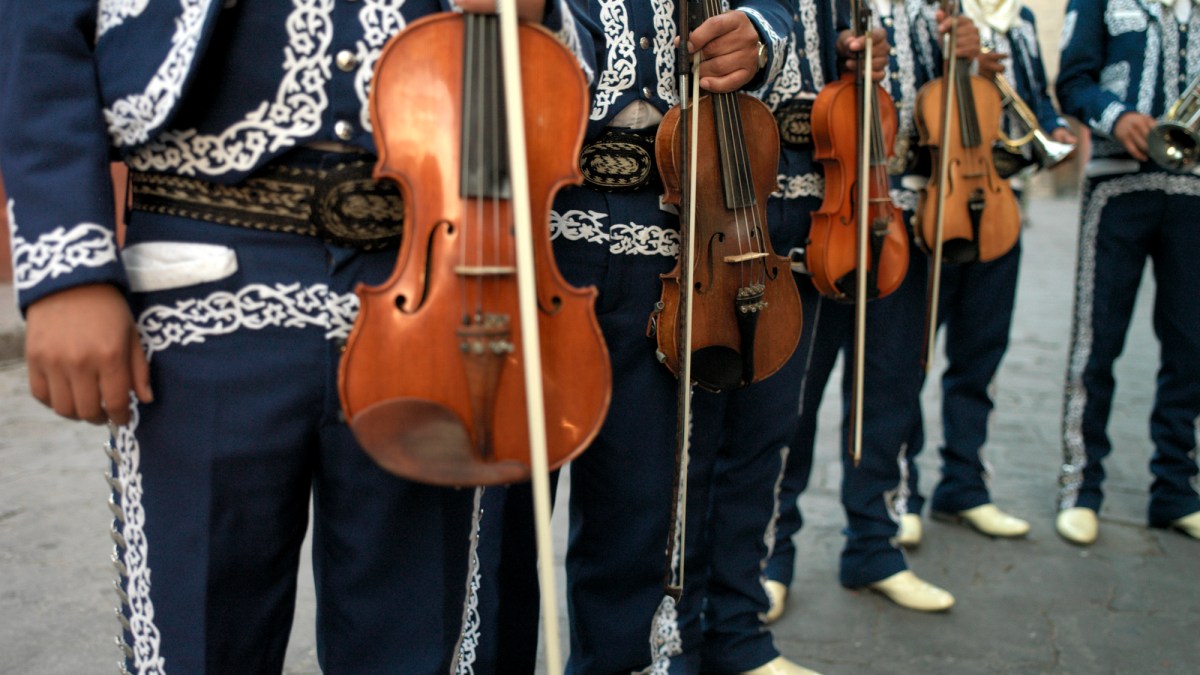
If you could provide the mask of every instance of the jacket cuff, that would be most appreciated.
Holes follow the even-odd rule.
[[[19,308],[23,314],[31,304],[49,295],[76,286],[100,283],[109,283],[127,292],[127,281],[119,258],[115,236],[112,228],[96,223],[83,222],[70,226],[61,226],[45,232],[31,240],[25,238],[14,215],[13,200],[9,199],[7,207],[12,247],[13,282]]]

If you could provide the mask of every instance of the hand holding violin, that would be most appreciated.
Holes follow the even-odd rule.
[[[856,72],[858,65],[858,59],[865,47],[866,36],[855,36],[851,30],[844,30],[839,35],[835,46],[843,72]],[[884,71],[889,60],[890,46],[887,41],[885,29],[877,28],[871,31],[870,36],[872,43],[872,79],[876,82],[882,81],[884,77]]]
[[[956,35],[955,56],[967,59],[974,59],[978,57],[981,51],[981,44],[978,29],[969,18],[961,14],[950,18],[943,10],[938,10],[936,14],[939,34],[944,35],[951,29],[952,25],[956,24],[957,31]]]
[[[698,51],[703,54],[700,70],[700,86],[709,92],[722,93],[736,91],[751,80],[758,73],[758,54],[760,39],[757,29],[746,14],[740,11],[727,11],[709,18],[690,31],[689,39],[689,53],[694,54]]]
[[[1132,110],[1121,115],[1114,126],[1113,136],[1135,160],[1144,162],[1149,160],[1148,149],[1148,136],[1157,123],[1154,118]]]

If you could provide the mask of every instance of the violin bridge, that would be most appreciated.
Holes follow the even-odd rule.
[[[733,264],[741,263],[759,259],[766,258],[768,254],[765,252],[751,252],[742,254],[726,256],[723,258],[723,262]]]
[[[513,266],[471,266],[459,265],[454,267],[454,271],[458,276],[472,277],[516,275],[516,268]]]

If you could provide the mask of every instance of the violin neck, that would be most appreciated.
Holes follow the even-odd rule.
[[[460,158],[460,196],[464,198],[495,199],[511,199],[511,189],[501,66],[499,16],[492,14],[465,13],[464,21],[462,99],[463,105]]]

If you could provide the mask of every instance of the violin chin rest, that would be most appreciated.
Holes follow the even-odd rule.
[[[505,484],[528,480],[530,468],[517,460],[487,461],[481,457],[472,442],[467,428],[453,410],[430,400],[410,398],[395,398],[377,402],[365,408],[354,417],[350,425],[356,438],[365,451],[381,468],[400,477],[427,484],[458,487]]]

